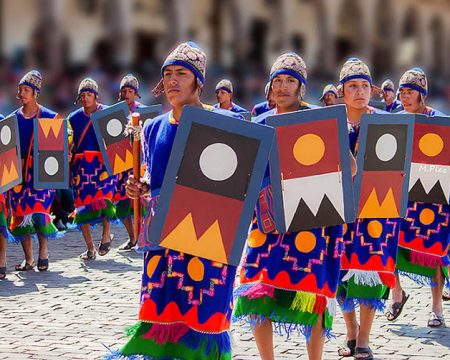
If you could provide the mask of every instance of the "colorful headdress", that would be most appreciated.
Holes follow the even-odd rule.
[[[86,78],[81,81],[81,82],[78,89],[78,94],[74,104],[76,104],[80,98],[81,94],[84,92],[90,92],[98,96],[98,85],[96,81],[91,78]]]
[[[381,89],[384,91],[390,91],[388,90],[395,92],[395,86],[392,80],[388,79],[382,83]]]
[[[31,70],[23,76],[19,82],[19,86],[21,85],[25,85],[29,86],[34,89],[36,93],[40,93],[41,88],[42,84],[42,77],[39,71],[35,70]]]
[[[349,58],[344,64],[341,70],[339,78],[340,84],[342,85],[346,82],[355,79],[363,79],[368,81],[372,86],[372,79],[370,71],[367,65],[361,60],[357,58]]]
[[[216,86],[215,91],[216,92],[220,90],[224,90],[230,93],[233,93],[233,86],[230,80],[226,79],[222,79],[222,80],[218,82]]]
[[[307,77],[306,65],[304,61],[300,56],[293,52],[289,52],[281,55],[277,58],[271,68],[270,73],[270,84],[276,76],[283,74],[290,75],[298,79],[301,85],[301,98],[303,99],[306,91]]]
[[[267,82],[265,86],[265,90],[264,91],[266,100],[268,100],[269,95],[270,91],[270,85],[271,85],[270,81],[268,82]]]
[[[422,69],[415,67],[405,72],[400,79],[399,84],[399,89],[408,88],[419,91],[425,97],[428,93],[428,84],[426,75]]]
[[[180,44],[177,48],[170,53],[164,62],[161,69],[161,78],[163,75],[164,68],[170,65],[180,65],[185,67],[196,75],[198,85],[201,87],[204,85],[206,72],[206,55],[193,41]],[[164,91],[162,78],[152,91],[152,92],[155,97],[161,95]]]
[[[337,99],[338,97],[338,91],[336,87],[332,84],[329,84],[324,87],[322,95],[319,101],[323,101],[324,98],[326,94],[330,93],[334,94]]]
[[[139,92],[139,83],[137,79],[134,75],[130,74],[126,74],[122,79],[120,85],[120,90],[121,90],[126,87],[133,89],[138,97],[140,97]]]

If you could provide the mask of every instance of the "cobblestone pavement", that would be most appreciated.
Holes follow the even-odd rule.
[[[14,265],[22,260],[21,246],[12,245],[8,247],[8,271],[7,280],[0,282],[0,359],[100,359],[109,349],[118,349],[126,340],[122,331],[136,322],[138,310],[138,293],[140,284],[141,256],[134,252],[117,252],[115,248],[106,256],[85,264],[78,259],[78,255],[84,251],[84,243],[79,232],[69,232],[62,240],[50,242],[50,271],[46,273],[31,272],[21,273],[13,272]],[[428,329],[426,323],[430,310],[430,289],[417,287],[405,279],[404,284],[411,297],[403,314],[396,323],[388,323],[382,315],[377,315],[374,326],[371,346],[377,359],[450,359],[450,329]],[[250,331],[247,327],[235,324],[232,329],[236,343],[233,359],[259,359],[258,353]],[[297,336],[290,340],[274,335],[276,359],[306,359],[304,338]],[[344,340],[344,326],[339,309],[333,330],[336,337],[325,344],[324,359],[339,359],[336,349]],[[113,246],[117,247],[125,238],[125,231],[120,227],[114,227],[115,239]],[[445,311],[450,322],[450,303],[446,303]],[[94,229],[95,238],[100,239],[99,229]]]

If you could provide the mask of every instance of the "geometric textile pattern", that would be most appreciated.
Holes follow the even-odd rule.
[[[58,117],[54,118],[34,118],[34,138],[33,157],[34,165],[33,167],[34,175],[33,183],[36,189],[67,189],[69,185],[68,152],[68,131],[67,120]]]
[[[355,189],[357,209],[357,218],[397,218],[402,216],[406,213],[407,199],[407,191],[411,153],[414,115],[379,115],[364,115],[361,121],[361,126],[359,144],[359,151],[357,156],[358,168],[355,180]]]
[[[156,245],[227,264],[237,265],[240,259],[259,190],[273,137],[273,129],[202,109],[187,107],[183,112],[179,127],[176,135],[162,186],[153,224],[149,230],[149,237]]]
[[[273,188],[274,212],[276,227],[279,232],[307,230],[327,226],[342,224],[354,220],[354,208],[346,117],[345,106],[334,106],[326,109],[318,109],[299,111],[286,114],[270,116],[267,120],[268,125],[275,127],[277,144],[272,147],[270,163],[272,184]]]
[[[441,204],[449,204],[450,188],[450,118],[438,117],[422,118],[416,120],[414,131],[413,149],[409,190],[409,200],[419,202]]]
[[[103,110],[96,112],[91,116],[92,122],[99,147],[102,153],[106,168],[110,176],[123,172],[132,168],[133,162],[133,153],[130,138],[124,134],[128,120],[129,110],[126,102],[122,101]]]
[[[15,115],[13,115],[1,120],[0,121],[0,193],[3,193],[22,182],[22,167],[20,145],[20,140],[18,128],[17,119]]]

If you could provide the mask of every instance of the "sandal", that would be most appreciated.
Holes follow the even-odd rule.
[[[18,271],[30,271],[34,269],[35,265],[36,265],[34,261],[30,264],[26,262],[26,260],[25,259],[22,263],[15,266],[15,270]]]
[[[131,240],[128,240],[127,242],[121,245],[118,249],[120,251],[127,251],[131,250],[136,247],[136,242],[131,242]]]
[[[388,310],[385,314],[386,317],[388,321],[393,321],[397,319],[401,314],[404,306],[407,300],[409,299],[410,295],[407,295],[404,290],[403,292],[402,290],[402,301],[400,302],[396,302],[391,304]]]
[[[96,253],[95,249],[94,251],[87,250],[79,256],[80,258],[81,259],[85,261],[91,260],[95,260],[96,258]]]
[[[450,292],[446,290],[444,292],[443,290],[442,299],[444,301],[450,301]]]
[[[356,343],[356,339],[352,339],[354,340],[347,340],[338,350],[338,355],[342,357],[352,357],[355,353]]]
[[[38,258],[38,262],[37,264],[38,270],[42,272],[43,271],[47,271],[49,267],[49,262],[48,258],[46,259],[42,259]]]
[[[431,312],[427,325],[432,328],[442,327],[446,327],[445,321],[443,316],[442,315],[438,315],[434,312]]]
[[[374,360],[373,354],[371,349],[369,347],[363,348],[365,347],[356,347],[355,350],[355,359]],[[367,355],[365,356],[357,356],[359,355]]]
[[[0,267],[0,280],[4,280],[6,277],[6,269],[8,268],[4,267]]]
[[[112,234],[110,234],[110,241],[108,242],[103,242],[105,243],[100,242],[98,250],[98,255],[101,256],[105,256],[111,249],[111,245],[114,235]]]

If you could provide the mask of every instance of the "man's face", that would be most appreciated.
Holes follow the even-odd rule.
[[[407,88],[403,88],[399,90],[400,95],[399,97],[403,107],[406,111],[410,113],[414,113],[418,112],[421,107],[422,103],[421,97],[419,91],[412,89]]]
[[[272,94],[275,102],[277,106],[284,107],[291,107],[299,104],[299,100],[300,84],[299,80],[294,77],[290,75],[284,74],[280,74],[273,78],[272,83]]]
[[[84,108],[92,108],[96,103],[96,96],[94,93],[87,91],[85,91],[80,94],[80,100]]]
[[[395,98],[395,94],[394,91],[390,90],[383,90],[383,98],[386,103],[391,103],[393,102]]]
[[[354,79],[344,83],[343,89],[344,95],[344,100],[346,105],[354,109],[363,109],[368,106],[370,99],[372,90],[371,85],[368,80],[362,79]]]
[[[120,98],[122,101],[126,101],[127,105],[130,106],[135,102],[136,93],[135,90],[128,87],[123,87],[120,91]]]
[[[19,85],[18,89],[17,96],[22,105],[26,105],[36,100],[35,99],[34,89],[27,85]]]
[[[220,89],[216,91],[216,97],[219,104],[228,104],[230,101],[231,103],[232,94],[227,91],[223,89]]]
[[[325,106],[330,106],[335,105],[337,100],[336,95],[331,92],[327,92],[329,93],[325,94],[323,101],[324,101]]]
[[[191,103],[194,97],[197,96],[195,90],[197,86],[195,75],[191,71],[184,67],[179,65],[170,65],[165,67],[163,73],[163,83],[165,92],[167,99],[172,106],[182,106]]]

